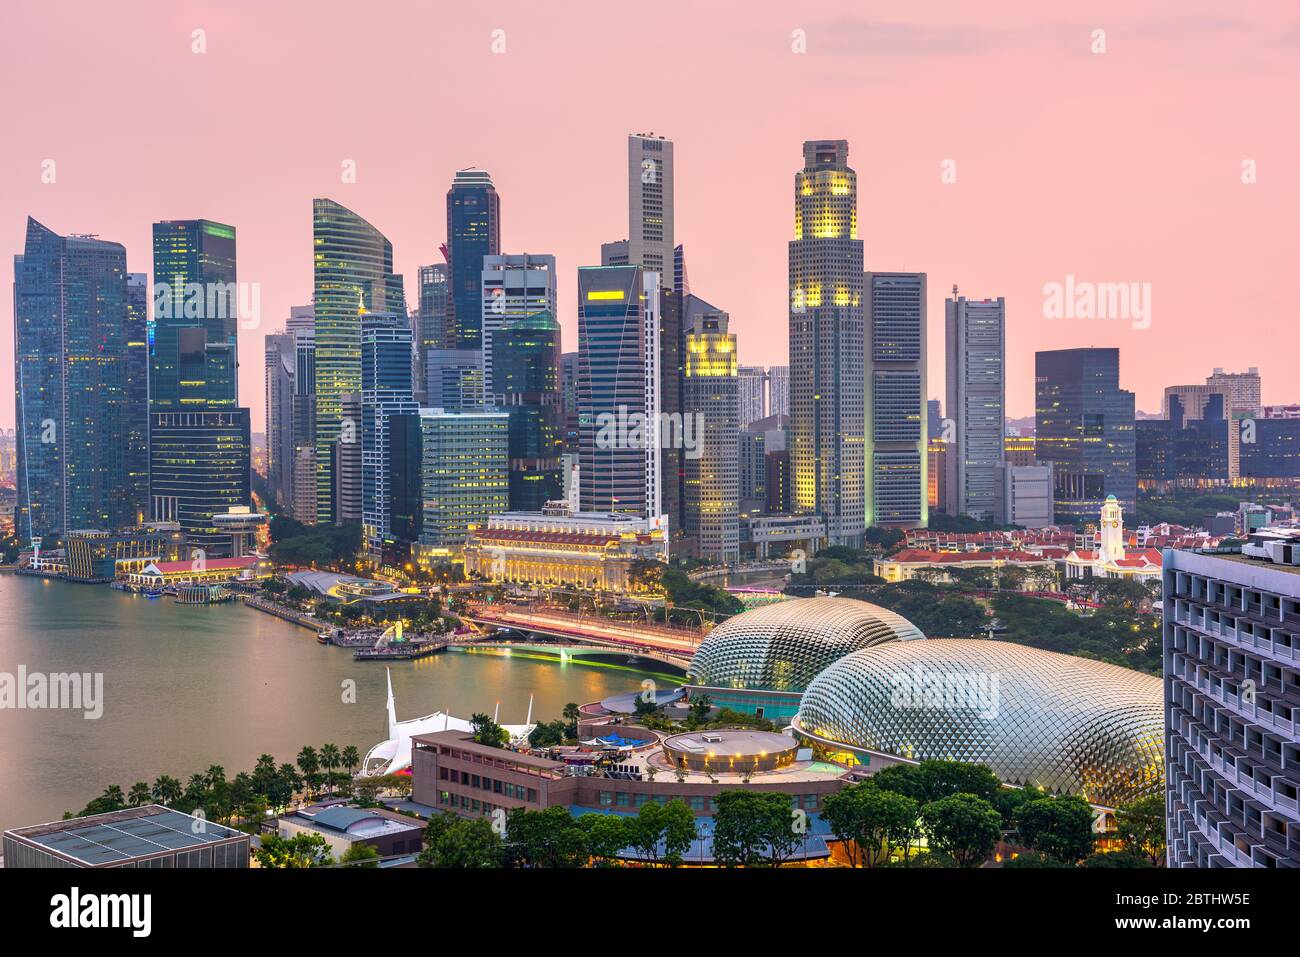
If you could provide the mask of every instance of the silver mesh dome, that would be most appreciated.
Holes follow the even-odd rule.
[[[789,600],[740,613],[715,628],[699,646],[687,674],[693,684],[724,688],[792,692],[801,691],[826,667],[850,652],[887,642],[925,638],[918,628],[896,613],[863,601],[838,596]]]
[[[1158,678],[1110,664],[1004,642],[955,639],[935,639],[857,651],[841,659],[813,680],[802,698],[794,727],[832,751],[836,745],[919,760],[934,758],[987,764],[1005,784],[1044,786],[1049,792],[1080,795],[1093,804],[1111,807],[1163,791],[1163,690]]]

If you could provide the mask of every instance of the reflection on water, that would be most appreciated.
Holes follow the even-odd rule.
[[[80,711],[0,710],[0,829],[57,819],[66,810],[78,811],[110,783],[124,787],[168,773],[185,781],[190,774],[220,763],[229,777],[252,766],[262,752],[290,762],[304,744],[355,745],[362,753],[386,736],[384,664],[352,661],[351,651],[318,645],[313,633],[235,603],[194,607],[122,593],[109,588],[0,574],[0,672],[102,672],[104,685],[103,717],[86,721]],[[557,719],[565,703],[590,701],[639,687],[646,673],[615,661],[602,666],[563,664],[539,656],[449,653],[391,666],[399,720],[441,709],[466,718],[475,711],[498,712],[503,723],[523,723],[532,694],[535,719]],[[345,684],[355,681],[355,703],[345,703]]]

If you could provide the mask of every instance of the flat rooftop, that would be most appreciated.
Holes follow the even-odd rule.
[[[800,747],[794,738],[780,733],[743,729],[725,729],[721,730],[686,732],[670,736],[663,743],[666,748],[684,753],[728,757],[734,756],[747,757],[791,750]]]
[[[9,830],[5,833],[90,866],[110,865],[169,851],[184,850],[220,842],[235,837],[247,837],[239,832],[213,822],[181,813],[159,805],[147,806]]]

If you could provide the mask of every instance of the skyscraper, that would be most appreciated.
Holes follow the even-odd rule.
[[[295,462],[294,427],[294,399],[297,347],[295,335],[285,332],[265,335],[265,423],[267,486],[273,500],[283,506],[292,506]]]
[[[491,405],[498,401],[493,372],[494,350],[493,335],[498,329],[519,319],[543,313],[553,318],[557,315],[557,291],[554,255],[524,254],[490,255],[483,258],[480,307],[482,334],[482,352],[483,380],[487,389],[486,402]]]
[[[576,455],[578,450],[578,414],[579,352],[563,352],[560,359],[560,383],[564,450],[566,454]]]
[[[692,442],[686,444],[683,460],[685,473],[683,513],[685,520],[684,534],[700,557],[722,562],[733,562],[739,559],[740,438],[736,336],[728,331],[728,313],[713,309],[691,311],[686,330],[683,424],[694,433]]]
[[[431,548],[450,548],[462,545],[472,527],[485,526],[490,515],[504,513],[508,508],[508,488],[507,463],[509,416],[502,412],[452,412],[427,408],[419,410],[422,454],[422,490],[421,544]]]
[[[1136,506],[1135,394],[1119,388],[1119,350],[1114,348],[1084,348],[1036,352],[1036,461],[1054,464],[1054,510],[1057,523],[1082,524],[1094,520],[1108,495],[1114,495],[1125,510]]]
[[[315,392],[316,387],[314,313],[312,306],[292,307],[287,329],[294,340],[295,362],[293,404],[293,457],[292,494],[291,503],[293,518],[306,524],[315,524],[317,520],[317,494],[315,422],[316,413]]]
[[[151,514],[155,520],[179,522],[190,545],[212,557],[227,557],[231,544],[230,534],[218,527],[212,516],[251,504],[251,451],[249,410],[238,405],[237,332],[241,310],[248,309],[237,281],[235,227],[204,219],[161,221],[153,225],[154,294],[154,333],[150,381],[150,459]]]
[[[766,388],[768,376],[766,368],[759,366],[740,366],[738,372],[739,426],[743,428],[767,415],[767,401]]]
[[[628,143],[629,220],[627,263],[659,274],[661,287],[666,290],[673,290],[676,279],[676,263],[674,237],[674,169],[672,140],[652,134],[629,134]]]
[[[946,300],[946,404],[955,426],[955,446],[948,451],[947,509],[950,514],[964,514],[983,521],[992,520],[997,510],[995,488],[998,471],[1004,460],[1005,370],[1005,299],[971,300],[959,295],[954,285],[954,296]]]
[[[769,415],[788,416],[790,407],[790,370],[788,365],[768,367],[769,387],[769,402],[768,409]]]
[[[418,314],[418,326],[415,345],[416,361],[416,393],[423,393],[427,379],[426,363],[429,350],[445,348],[449,338],[450,304],[449,290],[450,270],[448,263],[438,263],[419,267]]]
[[[1206,380],[1206,386],[1210,391],[1223,393],[1227,398],[1225,413],[1226,417],[1235,421],[1229,432],[1229,478],[1234,481],[1242,477],[1241,460],[1241,420],[1258,418],[1262,415],[1261,394],[1261,379],[1257,368],[1252,367],[1245,373],[1230,373],[1217,366]]]
[[[126,330],[127,350],[125,395],[128,424],[126,448],[126,464],[135,524],[141,524],[149,518],[149,419],[148,414],[150,368],[150,331],[153,325],[150,316],[147,273],[128,273],[126,285],[127,320]]]
[[[634,266],[582,267],[578,272],[579,366],[578,401],[580,500],[583,512],[618,512],[658,518],[661,499],[658,490],[658,333],[658,276]]]
[[[402,314],[370,313],[363,317],[361,345],[362,367],[362,518],[364,539],[372,554],[382,554],[384,545],[391,542],[390,417],[396,415],[413,415],[419,410],[413,392],[411,359],[412,345],[411,330]]]
[[[492,388],[496,409],[509,414],[509,507],[511,511],[540,511],[546,502],[560,498],[564,492],[561,459],[563,447],[559,381],[560,328],[550,311],[544,311],[514,318],[497,326],[491,334],[494,356]]]
[[[927,281],[925,273],[870,272],[865,275],[869,345],[867,360],[865,400],[866,410],[866,525],[925,526],[928,520],[928,470],[926,352]]]
[[[447,232],[450,263],[450,316],[453,335],[444,344],[446,348],[481,350],[482,316],[481,282],[484,257],[500,253],[500,211],[499,198],[488,172],[474,169],[458,171],[447,194]]]
[[[407,313],[401,276],[393,274],[392,246],[385,236],[360,216],[330,199],[313,199],[315,374],[317,489],[317,516],[322,523],[343,521],[342,511],[336,507],[336,490],[340,485],[334,473],[335,446],[345,431],[343,396],[361,393],[361,316],[367,312]],[[359,442],[360,421],[352,421],[348,433]],[[359,500],[354,519],[360,521]]]
[[[859,545],[864,531],[864,417],[864,357],[863,244],[857,237],[855,172],[847,165],[847,140],[821,140],[804,142],[804,167],[794,175],[795,212],[794,239],[789,243],[790,341],[790,443],[793,505],[796,513],[822,517],[831,544]]]
[[[130,312],[125,249],[119,244],[81,236],[59,236],[29,216],[23,253],[15,257],[14,303],[15,391],[17,422],[17,496],[14,533],[24,544],[36,539],[64,538],[70,530],[92,528],[110,530],[136,523],[144,506],[132,473],[131,437],[139,437],[147,419],[147,408],[129,404],[133,385],[127,381],[128,368],[139,358],[131,351],[140,334],[139,321]]]

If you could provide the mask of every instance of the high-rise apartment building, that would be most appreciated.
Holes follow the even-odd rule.
[[[716,309],[692,313],[686,329],[683,411],[683,430],[694,432],[693,441],[684,444],[683,465],[685,472],[683,514],[685,523],[684,536],[699,557],[729,564],[739,560],[740,436],[736,336],[728,331],[729,314]]]
[[[144,506],[132,468],[138,468],[138,450],[131,447],[145,428],[147,408],[129,404],[133,392],[127,370],[138,363],[138,321],[130,312],[125,248],[119,244],[81,236],[61,236],[29,217],[23,253],[15,257],[14,302],[15,399],[17,418],[17,499],[14,520],[15,534],[25,545],[35,539],[63,539],[70,530],[91,528],[111,530],[137,523]]]
[[[1004,461],[1005,371],[1005,299],[972,300],[958,294],[954,285],[954,296],[946,300],[945,317],[946,339],[946,404],[954,425],[954,443],[948,456],[947,508],[950,514],[964,514],[983,521],[992,520],[997,509],[996,476]]]
[[[1169,867],[1300,867],[1300,783],[1295,772],[1300,756],[1297,649],[1300,645],[1300,538],[1294,530],[1261,530],[1249,534],[1239,554],[1204,554],[1172,549],[1164,551],[1162,612],[1165,696],[1167,855]]]
[[[313,200],[316,445],[317,473],[317,511],[320,522],[361,521],[358,484],[355,509],[338,507],[337,494],[342,486],[352,487],[353,481],[341,482],[334,470],[337,447],[345,433],[352,437],[359,457],[360,409],[355,409],[356,419],[344,415],[343,396],[359,396],[361,389],[361,324],[364,313],[373,312],[407,315],[402,277],[393,273],[392,245],[378,229],[352,211],[328,198]]]
[[[674,233],[674,168],[672,140],[652,134],[629,134],[628,143],[629,222],[627,263],[659,274],[661,287],[666,290],[674,289],[676,268]]]
[[[869,340],[865,378],[865,486],[866,524],[924,528],[928,520],[928,473],[926,344],[927,312],[926,298],[927,280],[926,273],[870,272],[865,274],[867,336]]]
[[[446,348],[478,350],[482,348],[482,300],[481,283],[485,257],[500,254],[500,201],[489,173],[483,170],[469,169],[457,172],[447,195],[447,228],[449,263],[451,336],[443,343]]]
[[[1114,348],[1084,348],[1036,352],[1036,423],[1035,454],[1038,464],[1053,464],[1055,522],[1080,525],[1094,520],[1108,496],[1113,494],[1124,509],[1136,508],[1135,394],[1119,388],[1119,350]]]
[[[795,234],[789,244],[790,451],[794,509],[797,513],[821,517],[831,544],[860,545],[864,529],[864,370],[865,362],[863,272],[863,243],[857,238],[856,173],[847,165],[848,145],[843,139],[804,142],[804,167],[794,175]]]

